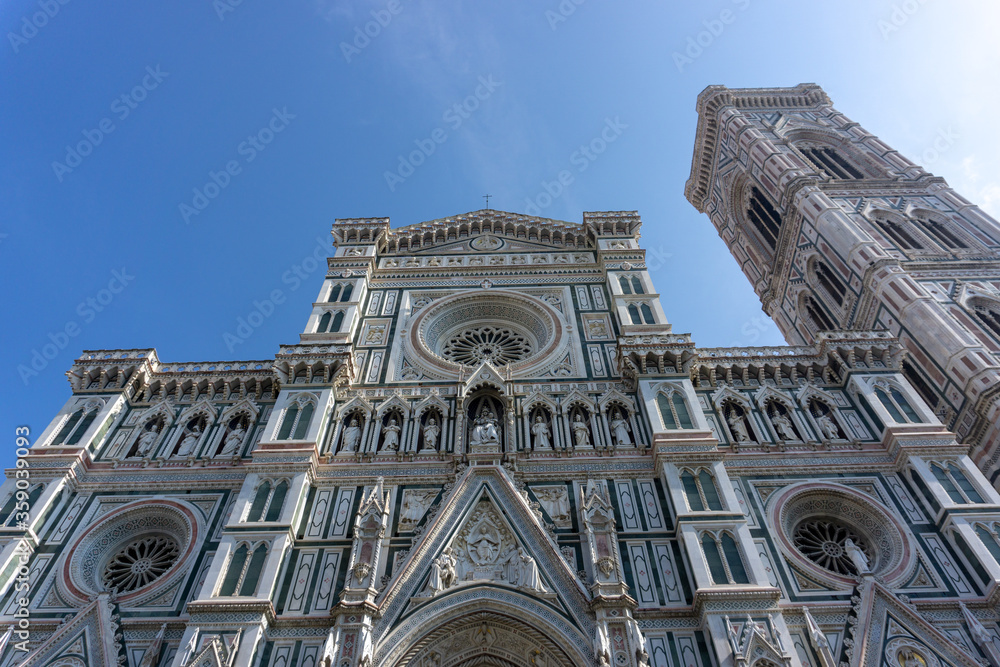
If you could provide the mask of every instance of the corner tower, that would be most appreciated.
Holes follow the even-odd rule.
[[[691,174],[684,192],[699,212],[707,213],[761,299],[762,305],[791,344],[813,343],[824,330],[885,329],[897,336],[909,353],[903,367],[905,376],[943,421],[971,446],[973,458],[995,485],[1000,477],[1000,224],[950,188],[944,180],[925,171],[833,108],[828,95],[814,83],[790,88],[740,89],[712,86],[703,91],[696,102],[699,116]]]

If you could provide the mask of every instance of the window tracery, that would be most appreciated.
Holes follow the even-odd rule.
[[[294,439],[299,440],[306,437],[315,406],[314,402],[310,398],[297,397],[286,410],[276,440]]]
[[[717,533],[707,531],[702,534],[701,543],[709,567],[712,583],[716,585],[737,584],[749,584],[750,582],[740,549],[734,536],[728,531],[724,531]]]
[[[254,596],[267,554],[268,547],[266,543],[261,543],[251,550],[251,545],[247,543],[241,543],[233,553],[230,560],[226,575],[219,590],[218,596]]]

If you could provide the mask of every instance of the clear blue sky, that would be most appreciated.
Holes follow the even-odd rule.
[[[317,269],[296,286],[295,267],[328,237],[335,217],[390,216],[394,227],[481,208],[487,192],[494,208],[524,213],[562,169],[571,171],[574,181],[539,214],[579,223],[584,210],[638,209],[644,219],[643,240],[665,311],[677,331],[690,332],[701,346],[777,344],[782,340],[711,226],[682,196],[692,156],[696,96],[706,85],[783,86],[813,81],[825,87],[840,110],[918,162],[934,157],[929,167],[996,216],[1000,201],[1000,143],[993,127],[1000,94],[995,2],[926,0],[820,3],[754,0],[699,2],[576,0],[441,2],[401,0],[346,3],[315,0],[274,3],[228,0],[174,3],[5,0],[0,10],[0,263],[3,289],[0,424],[0,465],[12,464],[15,425],[27,424],[37,436],[71,393],[64,374],[82,349],[156,347],[163,361],[270,358],[281,343],[296,342],[323,277]],[[276,288],[288,298],[245,342],[229,346],[223,336]],[[575,154],[611,122],[615,140],[594,160]],[[35,376],[18,373],[53,340],[62,346]],[[399,160],[430,141],[435,151],[410,173]],[[225,187],[207,187],[213,199],[200,200],[212,171]],[[928,152],[941,135],[950,137],[941,155]]]

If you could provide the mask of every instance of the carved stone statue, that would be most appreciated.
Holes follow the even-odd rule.
[[[398,449],[400,428],[397,424],[396,419],[391,417],[387,425],[382,429],[383,439],[382,451],[395,451]]]
[[[742,416],[733,412],[726,418],[735,439],[739,442],[748,442],[751,440],[744,420]]]
[[[858,574],[866,574],[870,573],[870,564],[867,556],[861,548],[857,546],[851,538],[847,538],[844,543],[844,547],[848,555],[858,572]]]
[[[457,576],[455,568],[456,563],[450,548],[445,548],[440,557],[436,558],[432,563],[431,573],[428,585],[434,595],[449,588],[457,583]]]
[[[498,422],[493,412],[487,408],[475,421],[470,445],[481,445],[496,444],[499,442],[498,431]]]
[[[520,565],[519,569],[518,586],[540,592],[544,592],[545,590],[540,578],[537,566],[535,560],[522,549],[518,549],[518,558]]]
[[[590,448],[591,446],[589,430],[581,415],[577,413],[572,424],[572,428],[574,436],[574,440],[576,448]]]
[[[357,418],[352,418],[350,423],[344,431],[342,452],[355,452],[360,440],[361,434],[361,428],[359,427]]]
[[[180,457],[186,457],[192,455],[193,452],[201,435],[201,432],[196,424],[193,428],[184,435],[178,448],[175,456]]]
[[[143,457],[144,457],[150,454],[159,435],[155,428],[142,433],[138,441],[137,455]]]
[[[438,493],[437,489],[406,489],[403,494],[401,513],[399,523],[401,529],[407,529],[411,528],[421,520],[429,507]]]
[[[798,438],[793,425],[788,416],[782,413],[778,412],[771,419],[777,433],[782,440],[797,440]]]
[[[824,438],[829,440],[838,439],[840,436],[839,429],[832,417],[828,414],[821,414],[816,417],[817,422]]]
[[[615,416],[612,420],[610,425],[613,439],[618,447],[628,447],[632,445],[632,441],[629,432],[629,428],[627,420],[625,420],[620,412],[616,412]]]
[[[242,445],[246,434],[246,429],[238,422],[236,428],[232,430],[225,436],[222,450],[220,452],[219,456],[231,456],[237,453]]]
[[[540,503],[558,528],[570,528],[572,523],[569,495],[565,487],[532,487],[532,491]]]
[[[423,429],[423,443],[420,451],[436,451],[437,447],[438,437],[440,433],[440,428],[435,417],[431,415]]]
[[[547,450],[551,449],[550,434],[550,430],[548,425],[544,420],[541,414],[536,416],[535,422],[531,427],[531,431],[534,437],[534,450]]]

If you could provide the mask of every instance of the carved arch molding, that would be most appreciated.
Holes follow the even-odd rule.
[[[465,615],[435,628],[416,641],[400,660],[393,663],[397,667],[530,667],[538,665],[544,667],[574,667],[574,663],[553,639],[520,620],[501,613],[485,611]]]

